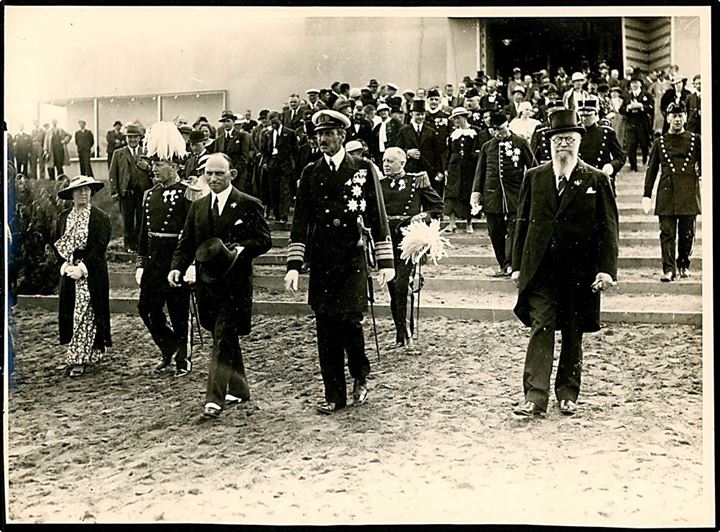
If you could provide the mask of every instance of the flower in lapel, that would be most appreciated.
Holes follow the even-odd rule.
[[[580,186],[581,182],[582,181],[578,179],[573,182],[574,186]]]
[[[230,207],[234,209],[235,208],[237,207],[237,202],[232,202],[230,205]]]

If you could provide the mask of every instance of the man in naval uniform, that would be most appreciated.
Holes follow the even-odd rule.
[[[685,130],[687,112],[684,104],[671,103],[668,107],[666,114],[669,124],[668,132],[655,140],[651,151],[645,178],[642,206],[646,214],[650,211],[652,192],[659,173],[660,177],[656,198],[655,213],[659,219],[663,273],[659,281],[668,282],[675,280],[678,267],[681,279],[688,277],[696,226],[696,218],[701,212],[701,146],[700,135]],[[675,257],[677,238],[677,262]]]
[[[550,100],[547,105],[546,110],[546,118],[544,122],[537,126],[531,139],[531,148],[536,164],[540,164],[547,162],[551,159],[551,151],[549,138],[547,136],[547,132],[550,128],[549,116],[556,111],[564,108],[562,100]]]
[[[289,243],[285,284],[287,290],[297,290],[299,273],[306,256],[310,256],[309,303],[315,314],[320,367],[324,385],[324,400],[316,406],[319,413],[330,414],[344,408],[347,404],[344,362],[347,352],[349,371],[354,380],[353,398],[356,405],[364,403],[368,395],[367,382],[370,366],[365,350],[362,321],[367,305],[367,266],[362,237],[369,232],[375,244],[375,260],[379,269],[380,286],[394,278],[392,243],[380,186],[369,162],[347,154],[343,147],[350,120],[338,111],[320,110],[312,118],[322,157],[305,168],[298,187]]]
[[[394,255],[395,278],[388,285],[390,297],[391,310],[396,330],[395,348],[406,346],[412,348],[412,337],[414,330],[413,311],[413,291],[408,288],[414,265],[401,260],[400,244],[403,238],[402,228],[406,227],[413,221],[429,221],[432,217],[441,218],[443,211],[443,200],[432,187],[427,172],[405,173],[407,157],[402,149],[395,147],[386,149],[383,160],[383,176],[380,181],[393,243]]]
[[[600,170],[610,177],[614,194],[616,190],[615,181],[617,174],[625,163],[626,157],[615,132],[609,125],[599,125],[599,103],[597,99],[589,99],[580,102],[577,111],[585,130],[580,146],[579,155],[581,160]]]

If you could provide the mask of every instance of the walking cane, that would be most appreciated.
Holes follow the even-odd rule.
[[[417,272],[418,285],[417,286],[417,311],[416,315],[415,326],[416,340],[419,341],[419,328],[420,306],[420,298],[422,287],[422,276],[421,272],[422,260],[416,264]]]

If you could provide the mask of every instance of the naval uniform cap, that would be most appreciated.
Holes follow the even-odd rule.
[[[312,117],[312,122],[315,127],[316,132],[329,129],[346,129],[350,127],[351,123],[349,118],[342,113],[332,110],[319,110]]]

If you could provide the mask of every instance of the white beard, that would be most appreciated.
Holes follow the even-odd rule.
[[[554,153],[552,156],[552,167],[556,178],[562,175],[568,178],[571,174],[578,162],[578,158],[577,154],[572,154],[564,152],[562,153]]]

